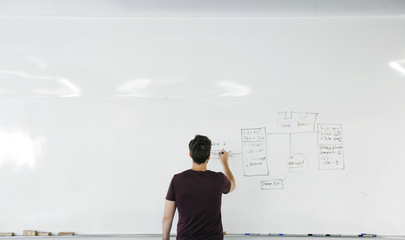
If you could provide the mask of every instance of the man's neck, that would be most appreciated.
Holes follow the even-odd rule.
[[[191,170],[196,171],[207,171],[207,162],[201,164],[197,164],[194,162],[193,161],[193,165],[191,169]]]

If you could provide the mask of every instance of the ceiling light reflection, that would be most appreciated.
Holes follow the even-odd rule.
[[[136,79],[138,80],[133,80],[128,82],[117,88],[117,91],[120,93],[116,96],[125,97],[150,97],[150,96],[147,92],[147,87],[151,85],[151,80],[149,79]]]
[[[403,74],[405,74],[405,60],[400,60],[402,61],[394,61],[389,63],[389,66],[399,72]]]
[[[50,76],[41,76],[29,74],[24,72],[10,71],[0,70],[0,86],[2,89],[1,94],[5,94],[40,95],[55,95],[61,97],[76,97],[81,95],[81,90],[74,84],[69,80],[65,78],[56,77]]]
[[[222,81],[218,83],[218,86],[222,87],[226,89],[226,92],[222,94],[218,95],[221,97],[244,97],[249,95],[250,93],[250,88],[244,85],[238,84],[231,81]]]
[[[70,81],[68,79],[62,78],[58,78],[58,81],[63,85],[67,87],[70,91],[71,92],[64,95],[60,95],[60,97],[76,97],[81,95],[81,93],[80,89],[76,86]]]

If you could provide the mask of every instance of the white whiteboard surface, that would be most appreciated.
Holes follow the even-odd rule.
[[[223,197],[223,226],[228,233],[260,232],[357,234],[361,232],[404,236],[405,210],[404,148],[405,144],[405,77],[388,66],[405,58],[405,18],[135,18],[12,18],[2,17],[0,23],[0,231],[20,232],[27,229],[56,232],[69,231],[80,233],[160,233],[164,199],[171,176],[192,166],[187,151],[188,141],[197,133],[209,136],[219,147],[223,146],[235,154],[229,161],[237,182],[236,191]],[[280,127],[280,114],[290,115],[292,111],[304,117],[315,116],[309,123],[312,130],[297,128],[290,130]],[[334,156],[339,169],[321,170],[321,144],[334,144],[343,154]],[[320,142],[319,124],[327,124],[341,127],[327,133],[342,139],[342,143]],[[247,175],[243,168],[260,158],[267,165],[268,175],[264,168],[252,169]],[[254,138],[242,138],[243,129],[261,129]],[[208,167],[216,171],[222,170],[214,157]],[[258,145],[243,145],[243,139],[254,140]]]

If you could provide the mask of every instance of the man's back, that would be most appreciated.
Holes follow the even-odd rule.
[[[177,239],[182,240],[191,239],[196,240],[200,239],[211,240],[223,239],[223,233],[221,215],[221,204],[222,194],[230,192],[231,184],[227,177],[222,173],[218,173],[210,171],[201,171],[187,170],[174,176],[171,182],[166,198],[167,200],[176,202],[176,207],[178,208],[179,218],[177,230],[178,234]]]
[[[189,154],[193,161],[191,169],[183,172],[174,176],[172,180],[166,197],[162,225],[163,232],[162,236],[163,240],[170,240],[170,232],[176,208],[178,209],[179,217],[177,235],[177,240],[222,240],[223,236],[221,214],[221,205],[222,193],[232,192],[235,188],[235,180],[228,164],[228,153],[223,149],[218,153],[218,157],[224,168],[224,173],[218,173],[207,170],[207,165],[211,155],[211,150],[212,142],[207,136],[197,135],[189,143]]]

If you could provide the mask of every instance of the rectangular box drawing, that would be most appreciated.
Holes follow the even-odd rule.
[[[318,113],[298,112],[290,112],[290,115],[286,112],[281,112],[279,113],[278,114],[278,132],[281,133],[294,133],[307,132],[311,132],[315,131],[315,124]]]
[[[284,189],[283,184],[283,183],[282,179],[274,179],[270,180],[265,180],[261,181],[261,190],[271,190],[280,189]]]
[[[265,176],[269,175],[268,165],[267,158],[267,153],[266,146],[267,148],[266,137],[266,128],[256,128],[252,129],[241,129],[242,149],[243,156],[244,176]]]
[[[318,143],[319,165],[319,170],[343,170],[344,168],[343,133],[341,124],[318,124]]]

